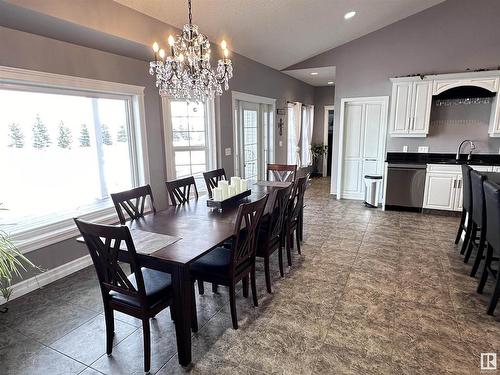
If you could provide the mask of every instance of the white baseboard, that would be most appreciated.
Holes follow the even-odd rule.
[[[51,283],[86,267],[92,264],[92,260],[89,254],[57,267],[49,270],[31,278],[22,281],[12,286],[12,294],[9,300],[12,300]],[[0,305],[6,302],[4,298],[0,296]]]

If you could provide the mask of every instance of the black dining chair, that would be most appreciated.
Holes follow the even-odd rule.
[[[218,182],[222,180],[227,180],[227,179],[224,168],[214,170],[203,173],[203,175],[206,185],[209,197],[211,198],[212,196],[212,190],[216,187],[217,187]]]
[[[282,182],[294,182],[296,177],[297,165],[275,164],[267,164],[267,180],[270,181],[272,180]]]
[[[148,196],[150,199],[151,210],[156,213],[152,191],[150,185],[145,185],[126,191],[110,194],[121,224],[126,224],[126,219],[123,211],[125,211],[130,219],[137,219],[144,216],[146,206],[145,203]]]
[[[472,212],[470,213],[471,219],[471,232],[467,248],[464,259],[464,263],[468,262],[473,250],[476,250],[476,257],[471,271],[470,276],[474,277],[481,262],[483,255],[486,239],[486,210],[483,183],[486,178],[486,176],[474,170],[473,169],[470,173],[472,196]]]
[[[190,268],[191,274],[193,279],[206,281],[219,285],[229,286],[230,305],[233,328],[238,330],[238,324],[236,308],[235,289],[236,284],[241,280],[243,283],[243,294],[245,298],[248,297],[248,280],[250,276],[252,292],[254,306],[258,306],[255,275],[255,258],[256,238],[268,197],[267,195],[257,201],[240,205],[238,211],[230,248],[222,247],[218,247],[208,253],[192,263]]]
[[[270,257],[277,249],[279,257],[279,268],[281,277],[284,277],[283,260],[283,248],[285,241],[285,221],[289,202],[293,187],[291,183],[290,186],[280,189],[275,192],[273,206],[270,214],[263,217],[261,226],[259,232],[256,252],[256,256],[264,259],[264,268],[267,292],[272,294],[270,270]]]
[[[285,223],[286,241],[286,246],[288,265],[292,266],[291,248],[293,248],[293,240],[294,231],[296,240],[298,253],[301,254],[300,239],[300,232],[302,212],[304,203],[304,196],[308,180],[308,176],[304,176],[295,181],[289,205]]]
[[[194,177],[190,176],[185,178],[169,181],[166,182],[166,185],[172,205],[177,205],[185,203],[189,201],[191,190],[197,200],[199,197]]]
[[[84,239],[92,259],[97,275],[100,286],[104,309],[106,328],[106,354],[111,355],[113,346],[114,326],[114,311],[118,311],[141,320],[143,327],[144,355],[144,370],[146,374],[150,369],[151,348],[150,343],[150,319],[154,317],[165,308],[170,307],[172,316],[175,322],[175,314],[172,310],[173,296],[171,274],[143,267],[138,256],[128,227],[124,226],[99,225],[80,220],[74,219],[77,226]],[[122,259],[130,265],[131,274],[127,276],[118,259]],[[197,332],[197,318],[194,308],[191,318],[193,330]],[[192,296],[194,304],[194,292]]]
[[[483,184],[484,189],[486,213],[486,230],[487,252],[482,275],[477,290],[478,293],[482,293],[489,275],[496,279],[495,288],[490,300],[487,312],[489,315],[493,315],[495,309],[500,295],[500,270],[497,253],[500,253],[500,186],[487,180],[485,180]],[[497,269],[493,269],[492,265],[493,261],[497,261]]]
[[[458,244],[465,231],[465,234],[460,253],[464,254],[468,245],[472,230],[472,221],[471,217],[472,211],[472,193],[470,175],[472,168],[467,165],[462,165],[463,196],[463,207],[457,235],[455,240],[455,244]]]

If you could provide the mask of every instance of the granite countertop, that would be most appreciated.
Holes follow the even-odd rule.
[[[455,159],[456,155],[449,153],[415,153],[393,152],[388,152],[387,155],[386,162],[393,164],[455,164],[459,165],[463,164],[478,165],[500,165],[500,154],[472,154],[471,160],[467,160],[468,154],[460,154],[460,160]]]

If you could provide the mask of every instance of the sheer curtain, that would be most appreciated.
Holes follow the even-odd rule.
[[[302,166],[304,167],[308,166],[312,164],[311,144],[312,140],[314,115],[314,106],[310,105],[303,107],[303,122],[301,138],[302,158]]]
[[[288,108],[288,127],[287,162],[289,164],[296,164],[300,166],[300,145],[302,121],[302,103],[298,102],[289,103]]]

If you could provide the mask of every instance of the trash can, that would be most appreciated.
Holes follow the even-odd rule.
[[[365,190],[365,203],[364,201],[365,206],[373,208],[377,208],[379,204],[379,190],[380,184],[379,184],[382,180],[382,176],[376,175],[364,175],[364,179],[366,187]]]

